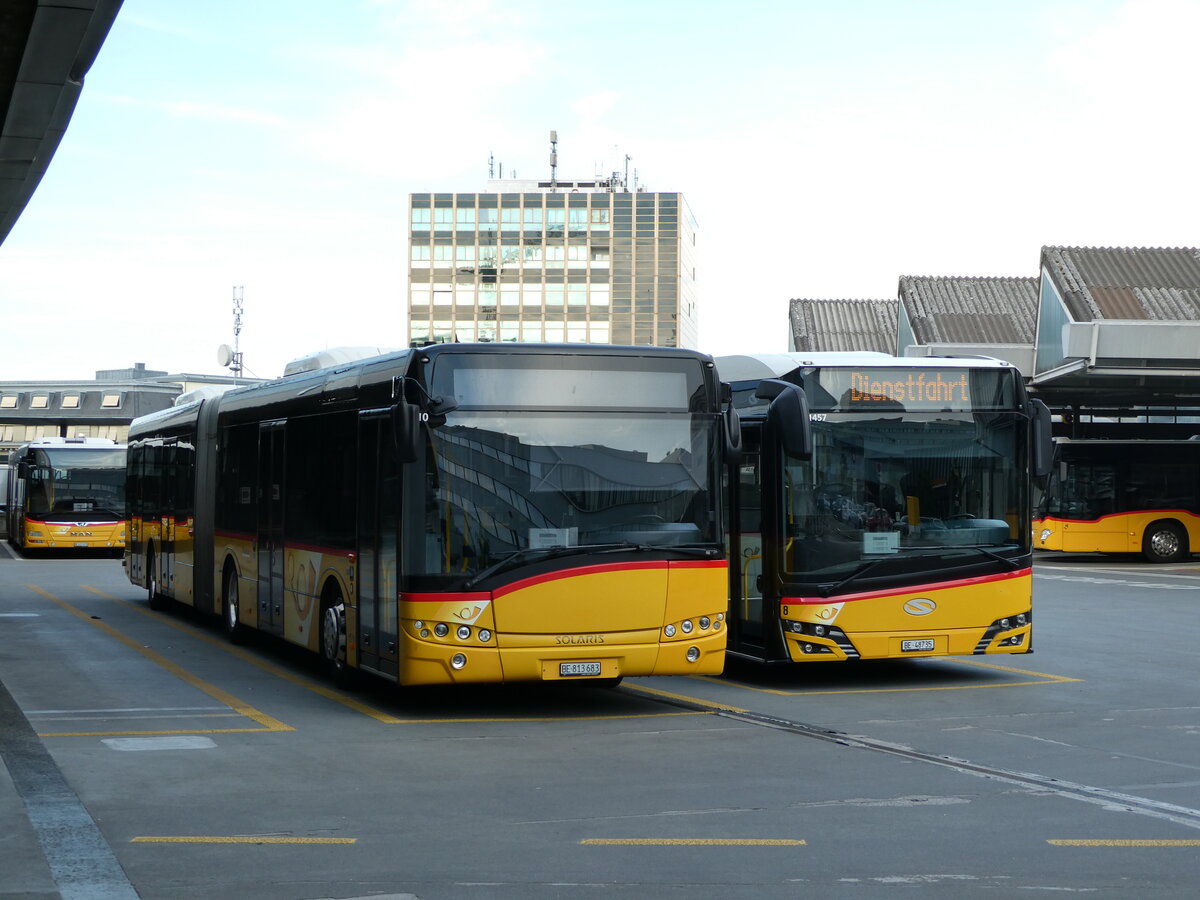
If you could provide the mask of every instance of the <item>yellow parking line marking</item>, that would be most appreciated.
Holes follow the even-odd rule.
[[[105,599],[113,601],[153,620],[169,626],[207,644],[230,654],[270,674],[336,702],[385,724],[405,725],[428,724],[461,724],[580,721],[597,721],[619,719],[657,718],[707,714],[702,712],[653,713],[564,717],[560,716],[542,717],[502,717],[399,718],[262,659],[225,641],[211,637],[162,615],[84,584],[83,588]],[[717,705],[690,698],[681,698],[693,703],[716,707]],[[650,693],[666,693],[647,688],[634,688]]]
[[[26,585],[29,589],[100,630],[127,647],[134,650],[167,671],[245,717],[263,726],[257,729],[235,729],[152,731],[88,732],[39,734],[43,737],[102,736],[141,734],[163,735],[167,734],[232,733],[254,731],[294,731],[293,727],[285,724],[248,705],[225,691],[193,675],[160,654],[140,644],[102,621],[92,618],[87,614],[35,585]]]
[[[142,836],[129,839],[133,843],[211,844],[291,844],[314,845],[344,845],[356,843],[357,838],[286,837],[271,836]]]
[[[628,688],[634,691],[650,695],[689,703],[694,705],[698,705],[716,711],[724,711],[744,713],[746,709],[691,696],[635,684],[626,684]]]
[[[585,839],[580,841],[580,845],[595,846],[806,846],[806,840],[782,839],[691,839],[651,838],[623,838],[619,839]]]
[[[195,639],[228,653],[270,674],[387,724],[399,724],[407,721],[393,716],[309,679],[268,662],[257,656],[233,645],[226,641],[217,639],[181,624],[167,616],[144,609],[139,606],[86,585],[85,589],[105,599],[111,600],[145,616],[187,634]]]
[[[872,694],[972,690],[991,688],[1001,688],[1079,682],[1083,679],[1037,672],[954,657],[944,657],[937,660],[1034,677],[1039,680],[1027,680],[982,684],[839,689],[795,690],[762,687],[739,682],[721,679],[720,683],[742,690],[781,696],[818,696],[852,694]]]
[[[1034,677],[1057,683],[1080,682],[1084,679],[1056,675],[1002,665],[995,663],[989,663],[969,658],[951,658],[951,661],[964,665],[990,669]]]
[[[1048,840],[1047,843],[1057,846],[1086,847],[1200,847],[1200,840],[1191,839],[1169,840],[1093,840]]]

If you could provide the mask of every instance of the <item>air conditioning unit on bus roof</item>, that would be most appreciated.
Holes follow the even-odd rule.
[[[295,359],[287,363],[283,373],[284,377],[305,373],[337,365],[395,352],[397,348],[377,347],[340,347],[322,350]]]

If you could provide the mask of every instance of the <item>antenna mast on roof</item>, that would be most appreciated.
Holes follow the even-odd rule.
[[[240,349],[239,341],[242,328],[243,296],[244,287],[236,285],[233,289],[234,339],[234,345],[229,367],[236,377],[241,377],[243,372],[243,355]]]
[[[557,143],[557,134],[556,130],[550,130],[550,137],[551,150],[550,154],[551,179],[551,191],[557,191],[557,153],[556,149]]]

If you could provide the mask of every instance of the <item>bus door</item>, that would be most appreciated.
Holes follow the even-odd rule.
[[[730,514],[729,542],[730,596],[729,648],[762,659],[765,650],[763,586],[768,582],[763,569],[763,547],[762,472],[760,450],[761,428],[743,419],[743,458],[731,470],[731,495],[728,499]]]
[[[285,421],[261,422],[259,429],[259,456],[257,541],[259,625],[263,630],[279,633],[283,630],[283,602],[284,580],[283,486],[285,455]]]
[[[357,639],[360,665],[392,677],[398,677],[398,601],[397,597],[399,501],[399,469],[391,432],[389,410],[372,410],[361,413],[359,419],[357,525],[357,588],[358,598]]]
[[[161,490],[162,504],[158,510],[159,544],[158,574],[160,590],[168,596],[175,597],[175,534],[177,499],[176,494],[176,486],[177,447],[174,441],[153,448],[158,457],[158,469],[159,483]]]

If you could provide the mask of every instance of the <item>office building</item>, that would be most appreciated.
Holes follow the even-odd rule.
[[[578,342],[696,347],[697,329],[694,250],[696,225],[682,194],[626,190],[625,181],[615,175],[607,179],[563,180],[490,179],[483,193],[415,193],[410,195],[408,289],[409,343],[468,341]]]

